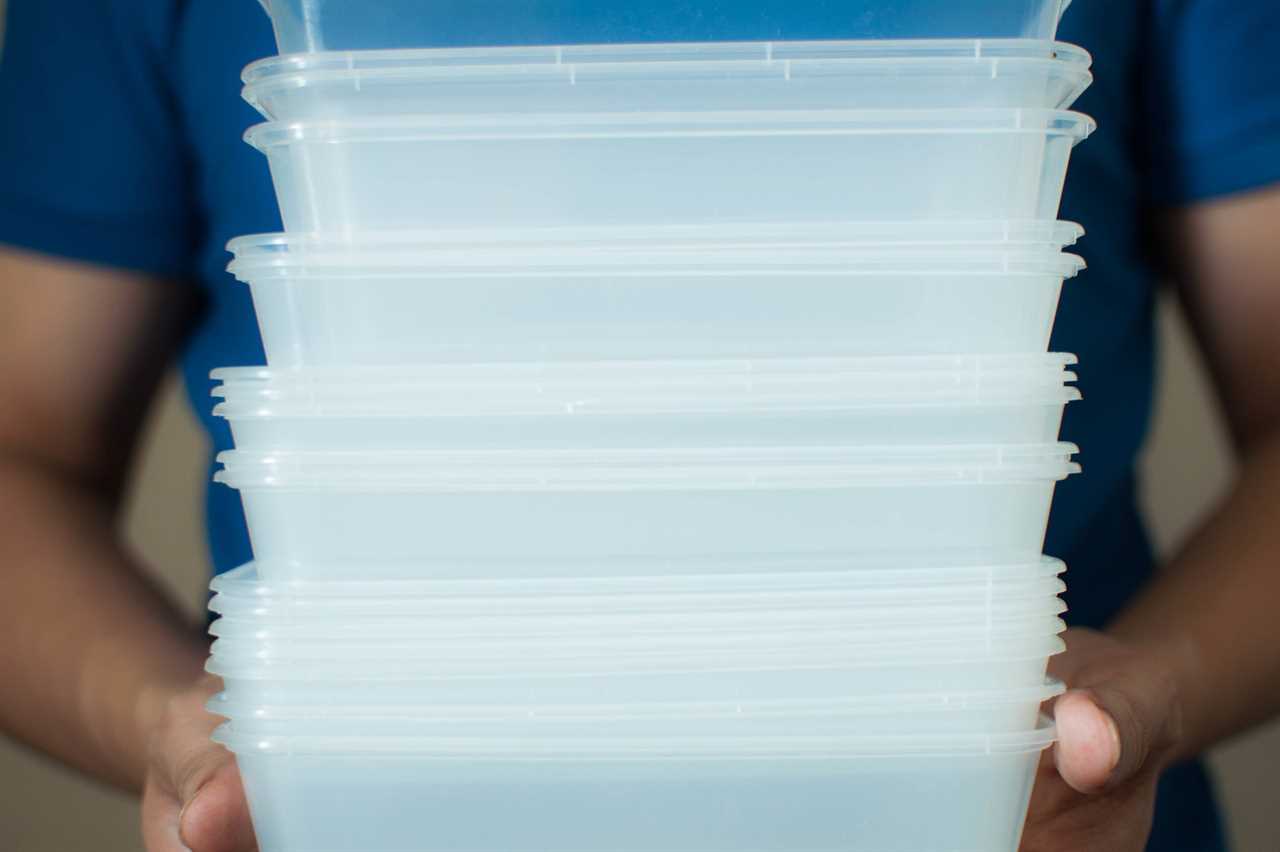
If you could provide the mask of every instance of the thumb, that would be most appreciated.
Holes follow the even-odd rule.
[[[1121,786],[1135,778],[1159,771],[1175,743],[1180,722],[1173,679],[1155,659],[1121,646],[1101,649],[1099,656],[1084,661],[1067,681],[1072,688],[1055,702],[1054,715],[1059,735],[1054,757],[1059,775],[1070,787],[1087,794]]]
[[[220,720],[203,708],[212,686],[203,686],[169,700],[162,722],[156,727],[151,760],[157,783],[168,795],[176,822],[176,832],[184,848],[193,852],[252,852],[257,848],[239,772],[231,753],[209,739]]]
[[[257,848],[239,772],[231,755],[219,746],[208,742],[202,753],[193,760],[177,780],[181,810],[179,818],[179,834],[183,844],[193,852],[251,852]]]

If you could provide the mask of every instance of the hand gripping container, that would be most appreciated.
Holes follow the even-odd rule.
[[[230,273],[250,286],[269,365],[275,366],[404,365],[452,361],[607,360],[834,357],[977,353],[1033,353],[1047,350],[1063,281],[1079,274],[1084,261],[1050,246],[1080,233],[1072,225],[971,223],[956,227],[896,225],[801,226],[667,229],[490,231],[429,240],[423,235],[375,238],[263,235],[232,240]],[[968,237],[996,240],[1003,236],[1042,243],[955,243]],[[937,244],[912,241],[927,238],[948,240]]]
[[[490,852],[513,849],[555,849],[564,852],[741,852],[744,848],[764,852],[951,852],[955,850],[1016,851],[1040,753],[1054,741],[1054,729],[1047,721],[1034,731],[1011,734],[682,738],[676,737],[623,738],[585,743],[574,738],[542,740],[397,736],[377,737],[270,736],[239,733],[233,722],[220,728],[214,738],[235,753],[263,852]]]
[[[1075,361],[1069,355],[805,360],[562,363],[455,365],[415,368],[288,369],[236,368],[215,371],[215,414],[229,421],[236,447],[245,450],[383,450],[737,446],[864,444],[1048,443],[1056,440],[1065,405],[1081,397],[1065,367]]]
[[[267,155],[286,231],[358,232],[443,228],[819,222],[896,220],[1049,219],[1056,217],[1071,149],[1094,130],[1094,121],[1078,113],[1031,109],[871,110],[816,109],[779,111],[631,112],[532,115],[519,113],[361,118],[268,123],[249,129],[246,140]]]
[[[1020,107],[1062,109],[1069,107],[1091,82],[1089,52],[1073,45],[1035,40],[960,40],[950,41],[742,42],[493,48],[296,54],[257,61],[244,70],[244,99],[269,120],[337,119],[363,115],[596,112],[617,110],[667,112],[758,109],[843,109]]]
[[[432,577],[433,566],[468,561],[710,556],[968,551],[1030,560],[1039,556],[1055,483],[1076,471],[1074,444],[972,447],[719,448],[664,450],[342,452],[225,452],[216,479],[241,491],[254,552],[263,565],[285,567],[287,576],[320,578],[357,560],[367,564],[366,579],[402,575],[408,562],[422,579]]]
[[[759,7],[751,25],[735,27],[717,3],[651,3],[639,8],[630,3],[587,3],[563,0],[533,3],[505,0],[439,5],[413,0],[260,0],[272,21],[280,53],[428,47],[460,40],[458,34],[480,34],[491,44],[526,44],[564,39],[566,33],[578,33],[604,41],[652,40],[653,33],[724,40],[752,38],[752,28],[781,33],[791,38],[822,36],[855,39],[1053,38],[1070,0],[898,0],[859,4],[833,17],[827,3],[770,2]]]

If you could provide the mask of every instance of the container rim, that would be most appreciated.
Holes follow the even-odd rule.
[[[527,739],[491,737],[418,737],[284,736],[238,733],[233,722],[226,722],[213,733],[213,740],[236,753],[290,757],[303,754],[413,756],[474,761],[525,761],[554,763],[600,761],[650,761],[670,759],[744,760],[748,759],[830,761],[844,758],[937,756],[941,758],[1041,752],[1056,740],[1056,730],[1051,720],[1043,716],[1034,731],[1005,734],[966,734],[761,737],[664,737],[601,739],[589,742],[572,738]]]
[[[787,623],[774,628],[751,619],[745,627],[721,627],[714,630],[671,628],[651,632],[637,631],[611,634],[600,631],[575,631],[526,634],[489,634],[434,637],[428,647],[414,634],[373,635],[363,639],[342,635],[330,638],[310,636],[306,642],[295,642],[295,636],[262,636],[257,632],[240,633],[235,627],[226,635],[218,634],[213,651],[219,655],[278,661],[351,660],[371,658],[431,660],[446,656],[451,662],[510,659],[515,641],[521,653],[543,652],[545,659],[665,659],[682,655],[733,653],[741,649],[776,648],[793,651],[815,648],[839,647],[854,650],[926,646],[935,641],[971,642],[976,645],[1030,636],[1057,635],[1067,628],[1060,616],[1066,607],[1058,598],[1044,598],[1046,611],[986,618],[962,628],[948,622],[938,626],[911,621],[880,624],[863,622],[854,627],[827,624]],[[284,650],[272,650],[271,644],[279,644]],[[541,622],[539,618],[526,618],[525,622]],[[613,620],[607,614],[598,621]]]
[[[540,70],[590,70],[604,66],[640,67],[680,65],[695,67],[737,65],[743,69],[783,67],[786,62],[794,69],[818,63],[877,60],[945,60],[985,65],[992,60],[1050,60],[1072,69],[1088,70],[1093,58],[1084,47],[1057,40],[1021,38],[975,38],[971,39],[806,40],[646,43],[328,51],[276,55],[252,62],[243,69],[240,79],[248,88],[288,76],[307,76],[326,72],[349,75],[378,71],[453,71],[461,75],[488,70],[531,73]]]
[[[633,417],[728,416],[766,412],[775,416],[847,412],[873,409],[952,410],[987,406],[1006,408],[1059,408],[1084,397],[1079,389],[1068,384],[1042,390],[992,389],[946,389],[931,394],[903,389],[878,393],[856,388],[843,390],[792,388],[770,391],[763,389],[716,394],[716,388],[707,388],[703,397],[690,390],[679,393],[624,393],[610,400],[608,394],[588,399],[578,394],[559,398],[551,391],[532,392],[501,399],[465,399],[465,392],[456,389],[451,399],[386,399],[364,393],[351,395],[301,391],[294,395],[265,391],[238,393],[214,389],[227,398],[213,407],[212,415],[232,421],[358,419],[362,421],[531,417],[574,418]],[[444,389],[419,387],[406,391],[413,394],[442,394]]]
[[[1086,232],[1078,223],[1055,220],[995,220],[927,221],[915,222],[853,222],[773,224],[608,226],[552,226],[521,228],[442,229],[353,233],[262,233],[234,237],[225,246],[234,255],[301,253],[353,254],[368,250],[437,248],[538,247],[618,248],[679,247],[699,249],[733,245],[745,247],[875,245],[968,249],[974,244],[1050,243],[1064,247],[1076,243]]]
[[[1062,279],[1073,278],[1088,266],[1080,255],[1058,251],[972,251],[966,252],[897,250],[870,252],[858,249],[756,248],[711,249],[559,251],[545,248],[502,252],[457,249],[370,258],[344,255],[277,257],[261,262],[233,259],[225,269],[243,283],[262,284],[277,280],[349,278],[362,283],[377,278],[436,278],[495,277],[536,280],[607,274],[628,279],[676,276],[754,278],[786,273],[792,276],[850,277],[865,275],[896,275],[945,274],[960,278],[1005,275],[1053,275]]]
[[[726,673],[738,674],[778,671],[838,671],[889,666],[910,667],[1046,660],[1065,651],[1066,645],[1060,634],[1044,633],[1020,637],[1025,647],[1014,652],[991,647],[986,641],[967,646],[946,639],[915,646],[916,654],[880,655],[873,661],[851,658],[850,652],[864,653],[881,649],[846,645],[824,649],[806,648],[804,653],[787,652],[753,653],[748,663],[739,655],[690,657],[687,653],[678,656],[620,661],[616,656],[557,660],[535,666],[524,662],[517,676],[506,660],[428,662],[421,660],[352,659],[291,661],[251,656],[225,656],[216,646],[206,662],[205,670],[224,679],[279,683],[364,682],[394,684],[437,682],[489,683],[514,680],[652,676],[686,676]],[[938,650],[937,657],[923,658],[920,649]],[[819,649],[828,656],[815,658]]]
[[[263,451],[229,450],[216,456],[222,466],[213,479],[237,489],[371,489],[445,493],[484,492],[619,491],[825,489],[898,483],[944,485],[1063,479],[1081,469],[1069,459],[1079,450],[1071,443],[1045,445],[799,448],[591,451],[551,450],[532,452],[506,450],[346,452]]]
[[[801,358],[488,362],[426,364],[409,366],[371,367],[277,367],[263,366],[225,367],[212,370],[208,376],[223,387],[235,385],[330,385],[341,382],[368,388],[376,377],[385,377],[387,385],[480,383],[488,381],[547,384],[593,382],[613,387],[616,382],[641,380],[666,387],[681,378],[697,381],[722,382],[728,379],[792,379],[799,381],[869,375],[890,377],[895,384],[912,376],[954,375],[956,379],[1038,375],[1053,378],[1070,375],[1065,368],[1079,364],[1075,354],[1053,352],[1036,354],[868,356],[840,358]]]
[[[1089,136],[1097,128],[1094,119],[1076,111],[1028,108],[947,109],[749,111],[741,110],[698,113],[660,112],[505,114],[459,114],[435,116],[368,116],[345,119],[324,119],[266,122],[248,128],[243,141],[263,152],[296,143],[322,142],[481,141],[487,140],[651,138],[693,135],[704,137],[723,136],[917,134],[1013,134],[1067,137],[1075,144]]]
[[[402,600],[409,596],[482,598],[505,597],[560,596],[592,596],[602,594],[634,594],[637,588],[689,594],[691,588],[704,592],[708,583],[729,592],[777,591],[802,584],[802,589],[822,591],[866,587],[865,579],[911,578],[950,577],[958,572],[983,573],[1002,572],[1012,576],[1031,571],[1030,579],[1058,578],[1067,570],[1063,560],[1045,556],[1033,561],[1003,563],[943,564],[889,568],[850,567],[858,558],[800,556],[768,558],[753,557],[724,559],[738,569],[754,565],[757,571],[704,574],[630,574],[626,576],[543,576],[535,578],[488,579],[484,578],[391,580],[264,581],[259,571],[260,561],[250,562],[214,577],[209,587],[216,595],[245,595],[264,602],[274,598],[387,596]],[[669,570],[678,560],[658,561],[631,559],[637,572],[661,568]],[[825,562],[844,570],[793,570],[797,563],[811,567]],[[860,561],[882,566],[887,561],[864,558]],[[704,567],[713,563],[711,559],[690,560]],[[471,565],[489,566],[488,561]],[[346,575],[359,576],[355,569]]]
[[[315,721],[352,718],[432,722],[575,721],[682,720],[686,719],[812,717],[899,712],[953,711],[1048,701],[1066,693],[1064,682],[1047,678],[1041,686],[931,693],[872,694],[835,699],[776,699],[772,700],[546,704],[461,704],[406,706],[367,704],[322,706],[254,703],[219,693],[204,704],[211,713],[230,719]]]
[[[822,622],[825,630],[845,629],[830,625],[833,618],[857,620],[859,634],[864,624],[886,632],[919,630],[922,624],[943,623],[964,633],[980,617],[984,629],[1063,615],[1068,607],[1059,596],[1066,586],[1040,589],[1033,593],[965,603],[901,601],[866,603],[837,602],[825,607],[806,602],[767,609],[726,605],[679,609],[657,607],[593,612],[570,611],[430,613],[430,624],[423,624],[423,613],[365,612],[340,615],[273,614],[265,607],[213,600],[208,609],[220,616],[209,628],[210,635],[244,641],[274,641],[311,636],[326,642],[330,634],[348,639],[347,631],[377,627],[355,644],[393,642],[442,634],[447,638],[459,635],[487,641],[486,636],[528,636],[535,639],[576,638],[583,631],[595,630],[602,637],[618,638],[608,631],[625,630],[628,640],[659,631],[661,635],[731,635],[746,619],[763,631],[766,626],[782,633],[803,632]]]
[[[959,597],[945,588],[929,593],[916,589],[859,590],[851,593],[829,589],[801,592],[764,592],[681,595],[630,595],[500,599],[483,606],[468,598],[446,602],[365,597],[339,603],[280,601],[246,595],[214,593],[207,608],[221,618],[210,627],[211,632],[222,619],[244,631],[277,625],[287,634],[312,631],[319,624],[327,635],[338,624],[346,631],[363,622],[410,627],[405,632],[420,633],[404,623],[429,618],[436,622],[477,624],[504,620],[527,624],[534,620],[551,623],[565,618],[577,627],[617,617],[628,623],[665,619],[682,620],[701,615],[711,617],[713,623],[768,614],[769,619],[846,616],[870,609],[878,615],[875,623],[890,628],[919,619],[972,619],[976,614],[1002,621],[1031,613],[1059,615],[1068,609],[1060,597],[1067,587],[1059,578],[1041,578],[1002,587],[992,582],[970,597]],[[856,601],[838,599],[852,595]]]

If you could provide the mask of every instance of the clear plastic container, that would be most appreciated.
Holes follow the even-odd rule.
[[[779,242],[748,247],[690,243],[676,247],[575,245],[494,250],[460,244],[434,250],[343,253],[340,241],[325,255],[267,237],[231,244],[237,255],[228,270],[250,286],[268,361],[274,367],[426,364],[436,362],[793,358],[982,353],[1043,353],[1047,348],[1063,283],[1085,267],[1076,255],[1017,247],[935,248],[790,247]]]
[[[1037,730],[1010,734],[927,734],[742,738],[711,743],[674,738],[620,739],[585,745],[576,740],[533,743],[417,737],[319,737],[242,735],[231,725],[219,729],[214,738],[235,753],[263,852],[397,852],[435,850],[470,852],[531,848],[581,852],[658,852],[677,848],[689,852],[794,852],[950,852],[954,850],[1016,851],[1040,753],[1054,741],[1053,727],[1046,721]]]
[[[247,131],[246,140],[267,155],[286,231],[357,232],[436,228],[829,222],[1056,218],[1071,148],[1091,133],[1095,122],[1079,113],[1028,109],[968,110],[882,110],[738,111],[695,113],[605,113],[590,115],[474,115],[264,123]]]
[[[956,371],[926,370],[929,358],[799,361],[531,364],[423,368],[303,369],[235,368],[215,371],[217,405],[213,414],[228,419],[236,448],[248,450],[384,450],[807,445],[855,444],[1044,443],[1056,440],[1065,404],[1080,398],[1080,391],[1064,384],[1075,377],[1064,369],[1071,356],[953,359]]]
[[[291,659],[259,655],[254,647],[215,642],[206,670],[221,677],[227,699],[251,704],[425,706],[598,703],[603,695],[615,703],[648,703],[842,699],[900,693],[924,693],[1031,688],[1043,683],[1049,659],[1063,650],[1060,622],[1045,630],[1018,636],[897,641],[892,644],[813,643],[773,649],[693,649],[688,643],[671,653],[619,655],[608,649],[592,654],[585,649],[557,658],[525,659],[513,648],[506,654],[486,657],[388,658],[380,652],[363,658]]]
[[[1076,46],[1040,40],[741,42],[520,47],[294,54],[257,61],[244,70],[244,99],[269,120],[335,119],[363,115],[419,115],[473,113],[535,113],[623,111],[698,112],[711,110],[943,108],[1016,107],[1066,109],[1091,83],[1089,52]]]
[[[656,34],[688,33],[691,39],[750,39],[752,30],[796,37],[795,21],[831,14],[823,3],[810,15],[796,15],[796,3],[772,3],[760,9],[744,30],[714,4],[666,4],[647,11],[626,3],[586,3],[567,0],[534,3],[488,2],[436,5],[414,0],[260,0],[272,20],[280,53],[428,47],[458,41],[458,34],[481,34],[490,45],[523,45],[562,40],[568,32],[603,41],[649,41]],[[1070,0],[883,0],[853,8],[833,26],[825,20],[821,29],[823,37],[857,39],[1053,38]]]
[[[1076,448],[1069,444],[1027,446],[891,448],[793,448],[603,451],[356,453],[224,452],[216,479],[241,491],[254,552],[269,580],[339,578],[354,561],[366,565],[365,579],[403,577],[406,563],[419,580],[450,575],[463,559],[508,566],[516,572],[545,560],[564,559],[564,568],[604,557],[693,557],[932,553],[935,560],[951,549],[993,559],[1031,560],[1039,557],[1055,483],[1079,469],[1070,459]]]

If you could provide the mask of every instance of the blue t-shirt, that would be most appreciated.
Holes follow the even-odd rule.
[[[234,236],[280,228],[265,161],[239,139],[257,115],[239,99],[239,71],[250,61],[275,52],[268,21],[253,0],[8,0],[6,43],[0,62],[0,242],[83,261],[162,274],[206,293],[208,309],[182,355],[190,398],[219,451],[231,445],[226,425],[210,416],[209,370],[264,362],[248,291],[225,273],[224,243]],[[1157,277],[1143,238],[1153,210],[1280,182],[1280,65],[1273,58],[1280,36],[1280,4],[1273,0],[1074,0],[1059,35],[1092,51],[1096,83],[1075,108],[1095,116],[1101,129],[1075,153],[1061,217],[1082,223],[1090,233],[1081,247],[1091,269],[1066,287],[1052,348],[1079,354],[1085,402],[1069,407],[1062,437],[1081,444],[1087,473],[1061,485],[1045,550],[1069,562],[1071,621],[1101,626],[1149,579],[1154,563],[1136,504],[1134,461],[1148,427],[1154,368],[1153,308]],[[836,38],[861,3],[851,0],[532,0],[499,3],[422,0],[436,18],[439,47],[493,42],[494,22],[532,42]],[[1208,781],[1197,763],[1171,770],[1162,787],[1150,852],[1215,852],[1223,847]],[[251,558],[237,494],[212,487],[207,504],[209,542],[216,570],[224,571]]]

